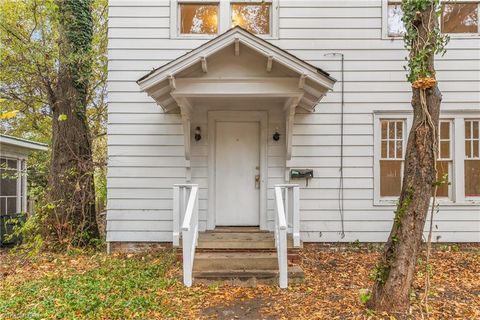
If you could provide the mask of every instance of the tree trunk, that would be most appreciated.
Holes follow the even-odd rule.
[[[59,18],[59,47],[60,53],[58,77],[55,94],[51,99],[53,117],[52,132],[52,152],[49,181],[49,196],[54,205],[53,211],[50,217],[51,228],[50,233],[62,244],[86,245],[91,238],[98,238],[99,234],[97,225],[95,207],[95,194],[93,174],[94,168],[89,130],[87,122],[87,92],[88,84],[91,74],[91,63],[92,21],[90,4],[89,0],[58,0]]]
[[[441,98],[441,93],[436,84],[428,89],[412,87],[413,95],[411,102],[414,114],[413,123],[408,139],[406,152],[402,190],[395,215],[394,223],[383,254],[374,271],[375,282],[369,306],[377,311],[403,314],[408,311],[410,291],[414,278],[417,255],[422,242],[423,231],[431,200],[433,185],[436,179],[435,161],[436,157],[436,144]],[[431,19],[432,6],[421,12],[417,12],[415,23],[419,31],[417,37],[418,43],[421,47],[428,31],[437,26],[436,15]],[[431,52],[428,61],[428,69],[435,75],[434,64],[434,56]],[[425,98],[422,106],[423,96]]]

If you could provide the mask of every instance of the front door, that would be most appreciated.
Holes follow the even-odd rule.
[[[258,226],[260,221],[260,122],[223,122],[217,121],[215,131],[216,142],[215,151],[215,185],[216,195],[215,200],[216,226]]]

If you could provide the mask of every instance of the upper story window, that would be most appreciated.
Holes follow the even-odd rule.
[[[271,4],[267,3],[259,3],[255,4],[247,3],[235,3],[231,5],[231,11],[232,27],[237,25],[255,34],[270,34],[270,23],[271,21],[270,16],[271,8]]]
[[[180,21],[180,34],[218,34],[218,4],[207,4],[181,3],[179,9]]]
[[[278,0],[261,0],[257,1],[245,0],[220,1],[180,0],[171,2],[172,13],[176,13],[171,15],[171,35],[173,38],[178,37],[185,37],[208,38],[224,32],[233,27],[238,25],[252,33],[264,37],[276,37],[278,25]]]
[[[442,13],[439,21],[442,32],[452,34],[477,34],[480,32],[478,19],[480,4],[480,0],[472,0],[456,1],[452,0],[450,1],[442,1]],[[401,0],[383,0],[387,2],[384,11],[385,18],[384,25],[386,36],[391,37],[402,37],[405,32],[406,31],[402,20],[403,14],[401,7]]]
[[[447,33],[478,33],[479,31],[478,17],[479,5],[480,2],[473,2],[463,3],[460,2],[456,3],[446,3],[442,5],[441,26],[442,32]]]

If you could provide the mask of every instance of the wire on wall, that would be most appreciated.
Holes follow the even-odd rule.
[[[341,236],[342,240],[345,236],[344,227],[344,169],[344,110],[344,63],[345,61],[343,53],[334,52],[325,54],[325,56],[331,55],[332,56],[341,56],[341,109],[340,132],[340,139],[341,137],[340,146],[340,159],[339,178],[338,201],[338,205],[341,221]]]

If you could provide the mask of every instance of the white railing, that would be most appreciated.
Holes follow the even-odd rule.
[[[287,234],[290,233],[293,235],[293,243],[294,247],[300,247],[299,220],[299,185],[275,185],[274,191],[275,195],[275,228],[274,232],[279,266],[279,284],[281,288],[288,288],[288,253]]]
[[[198,185],[194,184],[178,184],[173,187],[173,246],[179,246],[180,234],[180,228],[181,230],[183,263],[183,281],[186,287],[190,287],[192,284],[192,278],[194,258],[198,239]]]

